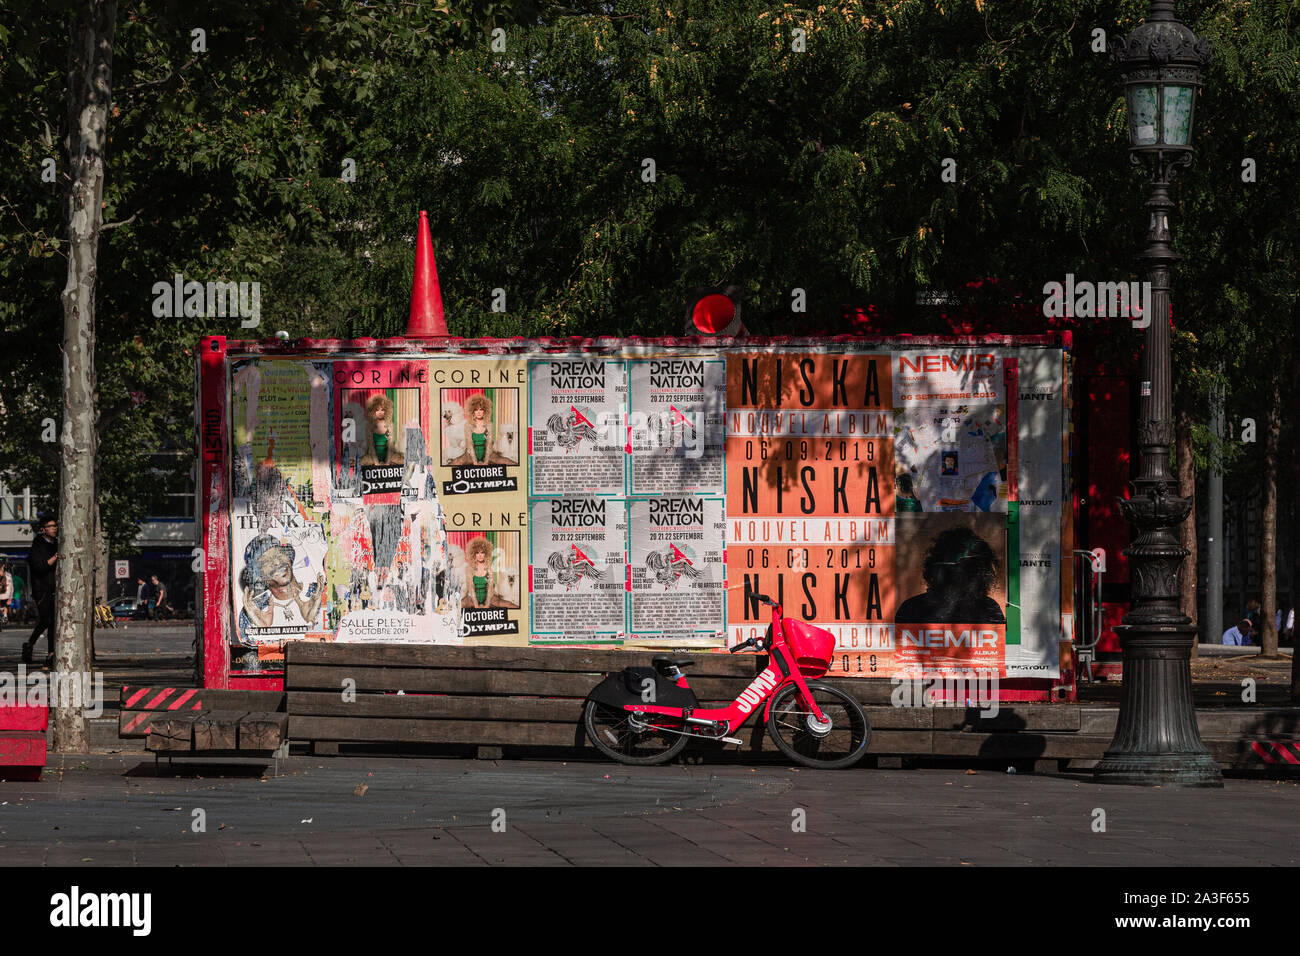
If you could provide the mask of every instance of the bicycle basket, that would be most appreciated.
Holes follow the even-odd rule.
[[[804,622],[785,618],[784,623],[786,640],[795,658],[801,673],[807,676],[820,676],[826,673],[830,666],[835,646],[835,638],[829,631]]]

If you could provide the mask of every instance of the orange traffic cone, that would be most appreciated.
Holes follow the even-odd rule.
[[[426,210],[420,210],[417,232],[414,274],[409,318],[405,336],[410,337],[437,336],[448,336],[449,332],[445,318]]]

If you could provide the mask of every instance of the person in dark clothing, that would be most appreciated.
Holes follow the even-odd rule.
[[[923,574],[927,587],[925,593],[908,598],[899,606],[895,619],[896,623],[976,623],[1005,624],[1005,617],[1000,605],[988,594],[996,582],[998,560],[990,545],[968,528],[959,527],[944,531],[936,536],[924,560]]]
[[[37,612],[37,623],[29,639],[22,645],[22,661],[31,665],[34,646],[41,635],[45,634],[51,654],[53,650],[55,618],[55,579],[58,548],[56,541],[57,522],[51,515],[41,517],[37,534],[28,553],[28,562],[31,576],[30,585]]]

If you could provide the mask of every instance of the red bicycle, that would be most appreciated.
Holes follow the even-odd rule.
[[[730,734],[761,708],[768,732],[778,749],[792,760],[810,767],[832,769],[852,766],[864,756],[871,737],[869,721],[859,702],[839,688],[814,680],[828,672],[836,640],[828,631],[800,621],[785,619],[778,603],[761,594],[757,600],[772,607],[772,622],[763,638],[752,638],[730,649],[733,654],[749,647],[770,652],[769,666],[727,707],[718,709],[701,708],[681,669],[696,663],[688,659],[654,658],[652,667],[631,667],[609,676],[588,695],[583,718],[588,739],[607,757],[626,764],[647,765],[666,762],[682,750],[690,737],[743,744]]]

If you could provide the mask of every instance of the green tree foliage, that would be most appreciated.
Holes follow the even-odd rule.
[[[1147,12],[1143,0],[839,0],[806,6],[748,0],[626,0],[614,3],[254,2],[122,4],[106,220],[126,223],[106,234],[100,271],[103,480],[119,530],[129,527],[149,478],[131,463],[166,440],[188,446],[193,342],[200,331],[240,336],[398,335],[406,323],[416,211],[429,210],[449,324],[455,335],[670,334],[680,332],[686,290],[727,280],[740,285],[753,332],[852,331],[845,306],[875,304],[912,332],[960,328],[961,313],[916,310],[916,290],[978,288],[976,309],[1004,311],[1024,331],[1041,328],[1042,285],[1071,273],[1094,280],[1136,279],[1145,229],[1143,175],[1128,165],[1120,81],[1093,33],[1127,34]],[[1199,407],[1224,358],[1233,409],[1251,404],[1262,356],[1294,356],[1298,14],[1286,0],[1204,0],[1180,4],[1180,16],[1217,46],[1196,128],[1197,159],[1176,186],[1175,246],[1188,258],[1173,279],[1179,390]],[[0,28],[0,112],[10,133],[1,144],[0,251],[6,326],[20,346],[0,354],[0,467],[41,489],[54,487],[31,452],[34,424],[57,396],[59,262],[56,187],[39,181],[38,164],[56,145],[66,34],[48,4],[29,2]],[[154,318],[151,285],[174,275],[262,282],[261,328],[241,331],[238,318]],[[1130,359],[1141,337],[1123,324],[1099,346]],[[1257,159],[1258,183],[1240,182],[1244,157]],[[791,313],[791,290],[805,290],[808,314]],[[191,29],[207,28],[207,52],[193,52]],[[505,290],[506,312],[492,311],[495,289]]]

